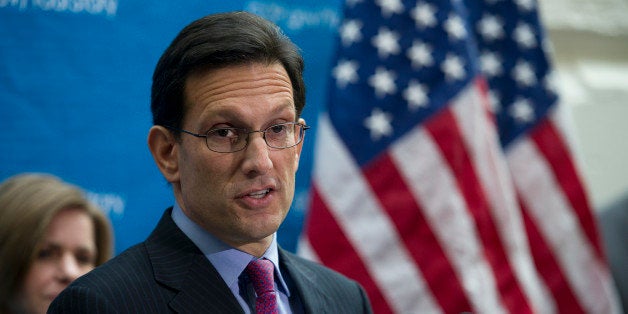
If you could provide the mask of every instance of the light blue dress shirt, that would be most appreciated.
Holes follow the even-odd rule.
[[[175,223],[182,231],[201,251],[208,259],[216,269],[244,310],[248,314],[252,313],[249,305],[243,296],[245,294],[240,291],[239,277],[242,273],[250,261],[255,260],[254,256],[236,249],[226,244],[209,233],[189,218],[182,210],[179,205],[175,202],[172,213],[172,218]],[[268,259],[273,263],[275,270],[275,289],[277,292],[277,299],[280,313],[292,313],[290,306],[289,299],[290,293],[279,268],[279,261],[276,234],[275,232],[271,244],[262,257]]]

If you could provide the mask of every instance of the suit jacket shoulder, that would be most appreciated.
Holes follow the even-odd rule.
[[[51,305],[48,313],[224,313],[241,313],[242,309],[216,270],[195,245],[182,232],[173,222],[170,215],[171,210],[167,210],[154,230],[146,241],[132,247],[75,281],[56,298]]]
[[[216,270],[202,253],[172,221],[170,209],[165,212],[160,221],[147,240],[126,250],[111,260],[76,280],[55,299],[49,309],[48,313],[243,313],[242,308]],[[280,249],[280,267],[286,270],[295,285],[295,289],[306,313],[370,313],[371,309],[365,293],[357,283],[330,269]]]

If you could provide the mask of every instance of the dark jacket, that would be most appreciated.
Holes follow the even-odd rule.
[[[54,300],[47,313],[242,313],[242,308],[214,267],[186,235],[176,226],[171,217],[171,209],[168,208],[147,240],[128,249],[116,257],[75,281]],[[281,271],[287,273],[294,285],[291,289],[291,297],[297,297],[303,306],[305,313],[370,313],[371,309],[365,293],[357,283],[323,266],[303,259],[280,248],[279,257]]]

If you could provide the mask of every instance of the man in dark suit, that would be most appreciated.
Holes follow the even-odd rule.
[[[302,74],[303,62],[297,48],[271,23],[250,13],[236,12],[206,16],[185,27],[166,50],[157,64],[153,77],[151,106],[154,125],[149,131],[148,145],[158,167],[173,189],[176,203],[169,208],[146,241],[130,248],[110,261],[74,282],[51,305],[49,313],[255,313],[262,313],[262,306],[271,313],[370,313],[371,309],[364,291],[356,282],[322,266],[302,259],[277,247],[276,232],[288,212],[294,193],[294,183],[306,125],[300,115],[305,103],[305,91]]]

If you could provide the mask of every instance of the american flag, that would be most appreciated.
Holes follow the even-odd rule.
[[[319,118],[310,209],[298,252],[358,280],[367,291],[376,313],[620,313],[589,201],[574,158],[551,77],[545,38],[540,23],[535,0],[455,0],[449,1],[347,0],[343,22],[339,29],[337,58],[331,72],[327,111]]]

